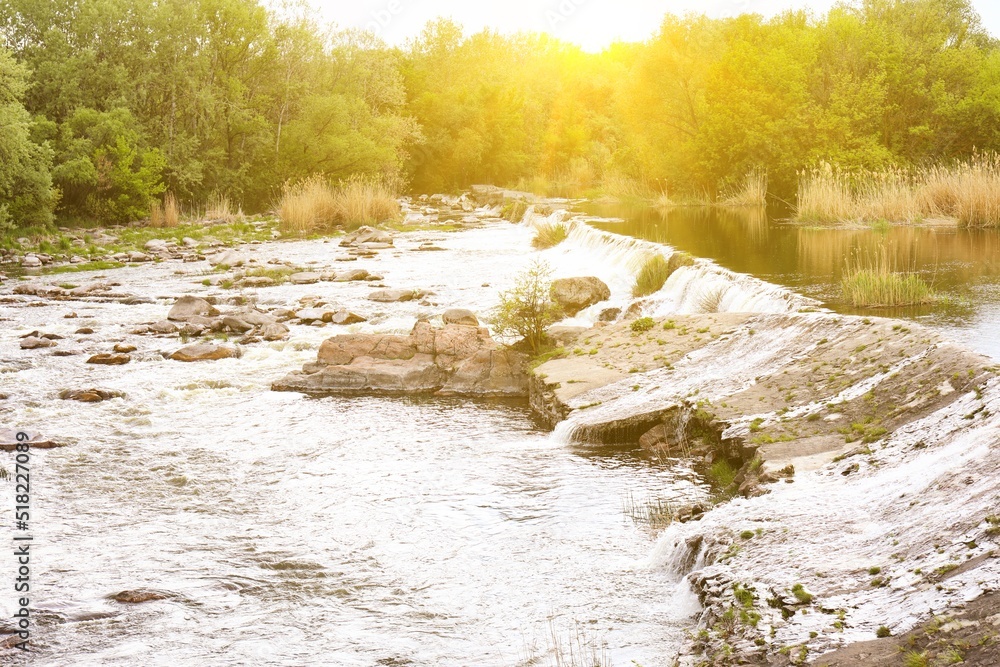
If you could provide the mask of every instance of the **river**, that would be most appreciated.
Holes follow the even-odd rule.
[[[635,507],[702,500],[710,490],[682,462],[657,461],[637,450],[589,448],[564,442],[535,423],[526,402],[334,397],[320,399],[270,392],[270,383],[314,358],[321,340],[346,328],[294,326],[289,341],[249,345],[241,358],[189,365],[162,358],[180,342],[128,333],[139,324],[163,319],[177,295],[227,294],[202,284],[208,265],[168,262],[133,266],[102,275],[149,302],[131,305],[97,300],[62,302],[10,295],[14,280],[0,286],[0,363],[1,423],[36,430],[69,446],[32,453],[34,665],[568,665],[572,664],[668,666],[698,610],[691,592],[655,558],[656,534],[636,516]],[[365,299],[372,286],[352,283],[264,288],[243,293],[263,308],[290,307],[313,294],[371,317],[350,331],[407,332],[417,317],[463,306],[484,315],[522,267],[539,254],[561,275],[597,274],[612,287],[612,305],[627,306],[637,259],[667,241],[711,259],[714,253],[607,220],[574,227],[566,243],[538,254],[530,250],[531,226],[496,221],[458,233],[413,232],[397,235],[395,248],[358,262],[393,287],[429,289],[431,303],[374,304]],[[817,303],[781,286],[802,287],[792,280],[764,282],[717,258],[680,271],[646,306],[652,314],[692,311],[700,290],[722,286],[721,309],[788,313]],[[319,240],[259,244],[244,250],[262,263],[277,258],[315,269],[336,268],[343,254],[335,244]],[[59,390],[94,386],[124,391],[127,398],[91,405],[58,400]],[[139,347],[127,367],[88,366],[82,361],[120,341]],[[63,335],[56,350],[80,352],[72,357],[18,348],[19,338],[33,329]],[[108,596],[134,587],[162,591],[168,599],[138,605],[118,604]],[[0,578],[14,579],[12,558],[0,562]],[[581,312],[576,323],[592,323],[601,308]],[[0,595],[4,617],[13,614],[13,598]],[[97,280],[101,274],[72,274],[74,284]],[[13,485],[7,483],[3,507],[13,509]],[[416,252],[428,241],[444,251]],[[96,329],[93,335],[73,334],[84,325]]]

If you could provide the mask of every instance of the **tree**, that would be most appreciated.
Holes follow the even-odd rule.
[[[55,197],[49,171],[51,152],[45,145],[33,140],[35,124],[21,102],[25,92],[28,75],[27,69],[16,62],[8,51],[0,48],[0,233],[18,226],[45,225],[51,221]]]
[[[560,307],[551,300],[551,269],[547,263],[537,260],[515,279],[514,287],[499,294],[499,303],[493,311],[491,322],[497,335],[504,337],[520,337],[534,355],[538,354],[547,338],[547,328],[561,318],[562,314]]]

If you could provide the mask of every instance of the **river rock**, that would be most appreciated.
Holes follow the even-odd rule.
[[[443,315],[443,320],[445,324],[454,324],[479,327],[479,320],[472,311],[465,309],[456,309],[448,309]]]
[[[230,315],[222,318],[223,327],[237,333],[245,333],[253,329],[253,325],[250,324],[235,316]]]
[[[585,308],[610,298],[611,294],[610,289],[603,281],[595,277],[576,277],[574,278],[566,278],[553,281],[551,288],[551,295],[554,301],[560,305],[569,316],[573,316]]]
[[[282,340],[288,337],[289,333],[289,328],[283,324],[275,322],[276,323],[267,324],[260,328],[260,337],[267,341],[275,341]]]
[[[412,290],[392,289],[383,289],[371,293],[367,298],[372,301],[387,303],[396,302],[404,302],[411,301],[417,298],[417,294]]]
[[[64,446],[49,439],[44,438],[41,434],[30,430],[21,430],[29,438],[25,441],[17,439],[19,431],[11,429],[0,428],[0,450],[5,451],[14,451],[17,447],[17,445],[26,442],[31,448],[44,449],[49,449]]]
[[[42,266],[42,262],[36,255],[30,254],[25,256],[21,262],[21,266],[25,268],[37,268]]]
[[[100,353],[89,358],[86,363],[98,365],[123,365],[127,364],[131,361],[131,357],[126,354],[104,353]]]
[[[126,354],[137,351],[137,347],[129,344],[120,343],[115,345],[113,349],[116,353]]]
[[[171,359],[184,362],[191,362],[217,360],[229,358],[234,358],[239,356],[236,348],[205,343],[198,343],[184,347],[170,355]]]
[[[209,264],[213,266],[218,266],[239,267],[244,265],[247,261],[246,257],[234,251],[227,251],[218,253],[208,259]]]
[[[275,323],[279,320],[274,316],[252,308],[235,312],[234,316],[244,322],[253,326],[264,326]]]
[[[288,280],[294,284],[301,285],[315,284],[321,281],[323,277],[322,274],[314,272],[299,272],[289,276]]]
[[[74,400],[79,402],[92,403],[100,402],[114,398],[120,398],[124,396],[123,392],[101,389],[67,390],[60,391],[59,397],[63,400]]]
[[[393,243],[393,238],[388,232],[367,226],[363,226],[354,232],[349,234],[339,243],[343,247],[367,245],[374,245],[391,247]]]
[[[94,334],[94,329],[90,327],[81,327],[75,331],[75,334],[84,335],[89,335]]]
[[[486,328],[450,323],[439,329],[425,320],[417,323],[409,335],[375,334],[346,334],[327,339],[321,346],[315,363],[307,364],[303,371],[290,374],[271,387],[278,391],[299,391],[310,394],[357,393],[411,394],[440,392],[444,394],[481,396],[525,396],[527,391],[523,357],[515,352],[499,349]]]
[[[340,310],[331,317],[330,322],[337,325],[348,325],[367,321],[367,318],[364,317],[347,310]]]
[[[178,331],[178,327],[168,320],[161,320],[149,326],[150,331],[160,334],[173,334]]]
[[[307,308],[298,311],[295,313],[295,317],[305,324],[309,324],[313,322],[325,322],[330,321],[335,313],[331,311],[320,308]]]
[[[127,253],[129,262],[138,263],[151,261],[152,258],[148,255],[144,253],[137,251],[131,251]]]
[[[355,269],[336,274],[334,280],[337,282],[342,282],[363,281],[368,279],[370,274],[367,270],[361,269]]]
[[[179,298],[172,307],[168,315],[168,320],[181,321],[188,321],[196,316],[209,317],[218,315],[219,311],[212,306],[208,301],[197,297],[187,295]]]
[[[47,339],[33,336],[26,337],[28,338],[23,338],[20,342],[21,349],[35,349],[56,346],[55,342]]]

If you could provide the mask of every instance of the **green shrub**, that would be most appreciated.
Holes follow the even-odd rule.
[[[533,248],[544,249],[554,247],[566,239],[568,235],[568,229],[564,223],[542,225],[538,227],[536,234],[532,241]]]
[[[500,300],[491,316],[491,321],[497,334],[501,336],[519,336],[535,356],[539,353],[547,337],[546,328],[560,319],[562,312],[558,305],[550,301],[551,279],[551,268],[545,262],[537,261],[516,278],[514,286],[499,295]]]
[[[644,317],[631,322],[631,331],[638,333],[644,333],[649,331],[653,328],[655,324],[652,318],[648,317]]]

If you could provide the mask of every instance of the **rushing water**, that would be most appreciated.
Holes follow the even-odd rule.
[[[592,323],[606,306],[628,307],[636,269],[652,251],[669,255],[675,247],[707,259],[679,270],[642,307],[652,315],[697,311],[706,295],[715,295],[719,310],[788,313],[824,304],[839,310],[832,287],[855,234],[790,228],[768,220],[732,220],[717,212],[702,220],[657,219],[648,211],[616,211],[625,221],[574,219],[567,241],[540,254],[529,250],[534,214],[521,225],[498,223],[453,234],[411,233],[397,237],[396,248],[345,266],[343,250],[322,241],[262,244],[240,250],[261,263],[277,258],[320,270],[358,266],[383,275],[388,286],[430,290],[429,303],[375,304],[366,300],[371,284],[286,285],[243,293],[264,308],[293,307],[311,295],[371,317],[349,328],[293,326],[290,341],[247,346],[242,358],[188,365],[163,359],[180,341],[129,334],[137,324],[162,319],[176,295],[232,294],[201,284],[208,265],[169,263],[124,268],[104,276],[149,303],[65,302],[10,296],[13,280],[0,287],[0,394],[0,425],[34,429],[69,446],[32,454],[34,663],[57,665],[519,665],[594,652],[608,664],[668,665],[690,623],[697,603],[654,553],[655,535],[626,509],[703,499],[708,490],[686,466],[651,461],[636,451],[590,449],[569,445],[536,425],[526,403],[450,399],[314,398],[269,392],[270,382],[314,359],[321,340],[338,332],[408,332],[416,318],[463,306],[484,314],[518,271],[538,255],[550,263],[556,276],[598,275],[612,287],[611,300],[580,313],[578,323]],[[911,315],[979,334],[976,346],[989,352],[996,321],[997,237],[959,232],[905,230],[919,271],[935,267],[935,285],[971,304],[956,314],[916,312]],[[89,406],[56,398],[60,390],[91,387],[122,390],[127,397]],[[75,357],[19,348],[19,337],[35,329],[64,336],[56,350],[76,350]],[[87,366],[87,355],[108,350],[118,341],[140,348],[125,367]],[[134,587],[161,590],[169,599],[138,605],[117,604],[107,596]],[[13,484],[6,483],[1,514],[13,508]],[[3,582],[14,578],[12,558],[0,560]],[[7,619],[13,611],[12,595],[2,595],[0,610]],[[96,280],[96,274],[73,274],[76,285]],[[445,251],[415,252],[430,240]],[[89,325],[94,335],[74,334]]]
[[[689,207],[658,209],[647,206],[590,204],[584,208],[590,216],[600,216],[589,223],[599,229],[667,245],[713,261],[733,271],[786,287],[818,300],[838,312],[911,318],[948,332],[949,336],[1000,360],[1000,230],[957,229],[953,227],[913,226],[854,228],[818,227],[788,223],[787,212],[777,210]],[[915,271],[946,298],[933,305],[911,308],[871,310],[853,308],[841,300],[839,284],[847,259],[853,255],[868,256],[884,245],[901,270]]]
[[[656,536],[627,515],[624,506],[649,500],[679,502],[702,498],[707,491],[687,467],[653,462],[635,452],[581,449],[563,445],[535,424],[525,402],[476,402],[454,399],[314,398],[269,392],[269,382],[313,359],[321,340],[344,329],[293,326],[289,342],[248,346],[242,358],[197,364],[168,361],[159,353],[180,347],[177,339],[129,335],[136,324],[163,319],[175,295],[221,293],[200,284],[206,265],[169,262],[108,272],[124,291],[152,299],[152,303],[55,302],[15,296],[0,304],[0,391],[0,423],[39,431],[69,446],[32,453],[34,665],[113,665],[518,665],[533,657],[554,661],[554,650],[596,652],[614,664],[667,665],[697,605],[666,569],[646,565]],[[506,224],[449,235],[409,234],[397,240],[397,249],[358,263],[383,275],[390,286],[432,289],[436,305],[374,304],[363,299],[372,286],[357,284],[288,285],[246,293],[266,306],[292,305],[302,297],[315,294],[373,317],[354,331],[406,331],[419,314],[437,313],[452,305],[484,311],[529,257],[530,230]],[[331,268],[343,253],[333,245],[317,241],[255,245],[247,255]],[[87,366],[84,359],[120,340],[139,346],[129,366]],[[18,337],[34,329],[66,336],[55,350],[79,350],[78,356],[54,357],[49,350],[20,350]],[[92,405],[58,400],[58,391],[95,386],[124,391],[127,397]],[[163,591],[170,599],[138,605],[119,604],[107,596],[134,587]],[[442,253],[411,252],[428,238],[447,249]],[[12,558],[0,561],[0,578],[13,580]],[[13,508],[13,484],[6,483],[2,513]],[[12,595],[0,596],[4,618],[13,612]],[[94,274],[73,274],[76,285],[95,279]],[[95,335],[74,335],[84,325],[96,329]]]

